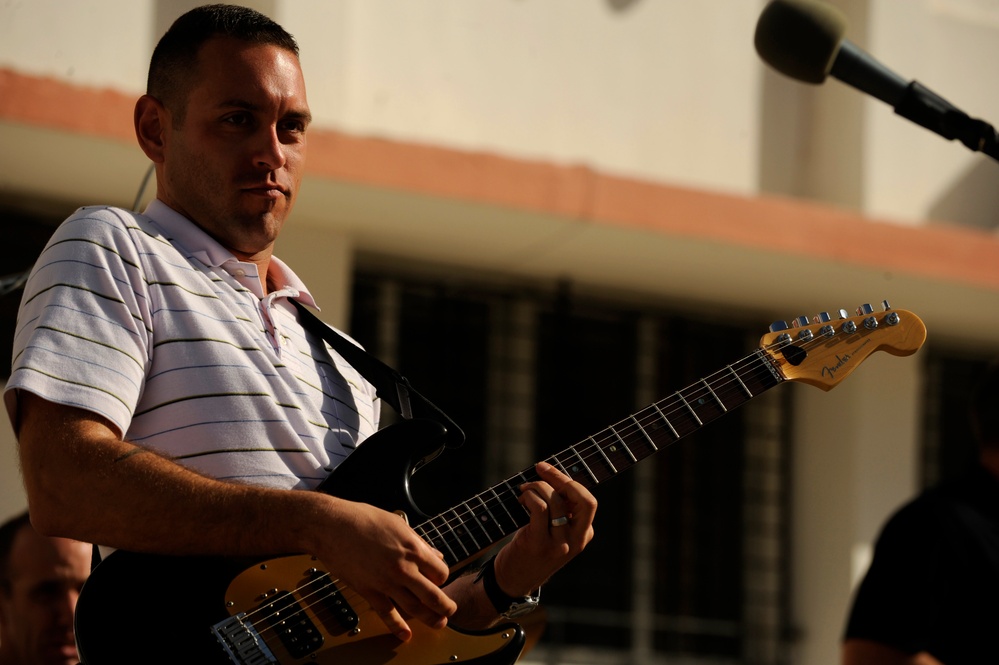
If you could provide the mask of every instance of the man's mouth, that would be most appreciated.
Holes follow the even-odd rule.
[[[276,199],[288,196],[288,189],[276,183],[265,183],[267,184],[255,185],[242,188],[245,192],[252,195],[270,199]]]

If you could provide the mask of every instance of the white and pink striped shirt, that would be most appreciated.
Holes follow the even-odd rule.
[[[264,296],[255,264],[240,261],[194,224],[157,200],[142,215],[113,207],[81,207],[59,227],[40,256],[26,284],[15,334],[12,374],[7,386],[8,406],[18,390],[27,390],[55,403],[87,409],[112,421],[129,441],[155,449],[186,466],[213,477],[282,488],[313,488],[378,426],[379,407],[374,388],[325,343],[304,332],[289,298],[314,304],[302,281],[281,261],[272,257],[270,280],[277,288]]]

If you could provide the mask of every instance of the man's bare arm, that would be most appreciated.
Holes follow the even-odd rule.
[[[168,459],[121,439],[111,423],[90,412],[49,402],[24,391],[19,396],[17,424],[20,457],[33,523],[40,532],[141,552],[187,555],[262,555],[306,552],[319,556],[334,574],[364,596],[395,633],[404,639],[411,633],[399,610],[433,626],[443,625],[456,606],[439,588],[448,575],[440,556],[395,515],[365,504],[350,502],[317,492],[279,490],[217,481],[189,470]]]

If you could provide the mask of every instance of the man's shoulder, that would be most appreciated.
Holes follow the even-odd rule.
[[[936,533],[942,538],[952,537],[969,529],[976,530],[984,523],[999,523],[999,512],[994,502],[996,488],[989,485],[989,480],[974,471],[929,488],[897,510],[886,523],[885,532],[897,536],[908,533],[918,533],[922,539],[929,533]]]
[[[146,218],[141,213],[112,205],[88,205],[77,208],[67,219],[67,221],[88,219],[115,220],[121,221],[126,223]]]
[[[55,239],[86,239],[116,245],[121,241],[129,244],[144,243],[145,239],[162,241],[162,232],[152,218],[139,212],[111,205],[89,205],[78,208],[61,223],[56,231]]]

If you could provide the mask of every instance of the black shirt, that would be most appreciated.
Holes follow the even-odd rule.
[[[947,665],[999,663],[999,480],[980,467],[951,482],[928,490],[898,511],[887,523],[877,541],[872,564],[857,592],[844,636],[877,641],[911,654],[926,651]]]

